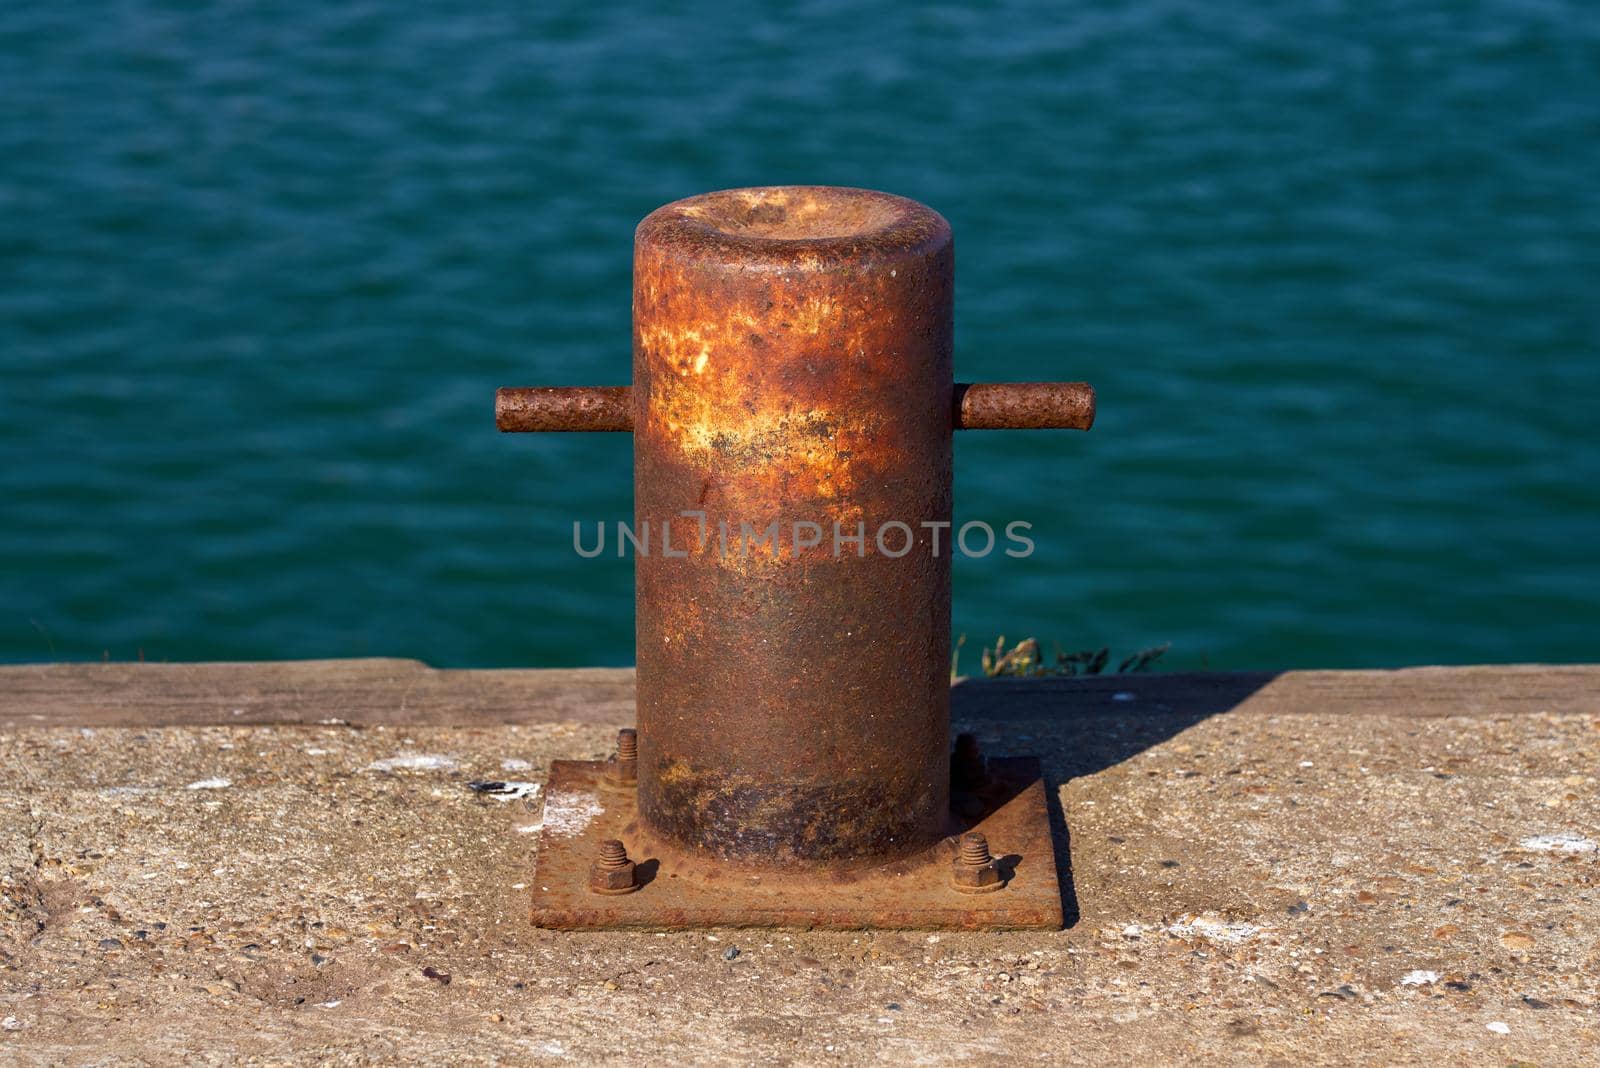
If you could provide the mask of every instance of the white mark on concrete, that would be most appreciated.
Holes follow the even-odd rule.
[[[1299,762],[1299,767],[1304,769],[1314,767],[1314,762],[1310,760],[1303,760]]]
[[[597,795],[590,792],[575,791],[548,794],[543,817],[543,827],[548,834],[557,837],[574,837],[582,833],[593,819],[603,813],[604,809]]]
[[[189,790],[210,790],[225,789],[232,786],[231,780],[220,777],[214,777],[196,781],[188,784],[185,788]]]
[[[1491,1032],[1501,1035],[1509,1035],[1510,1031],[1509,1025],[1504,1022],[1497,1021],[1486,1024],[1486,1029]]]
[[[1409,972],[1400,979],[1400,986],[1420,986],[1436,983],[1440,977],[1439,973],[1429,970],[1416,969]]]
[[[1557,834],[1532,836],[1522,839],[1519,844],[1523,849],[1540,852],[1556,852],[1568,854],[1580,854],[1596,852],[1600,847],[1595,841],[1573,832],[1562,832]]]
[[[342,999],[335,999],[326,1002],[318,1003],[320,1007],[329,1009],[337,1007],[342,1003]]]
[[[1180,938],[1201,938],[1212,942],[1235,943],[1243,942],[1260,931],[1258,926],[1236,921],[1226,921],[1208,914],[1199,916],[1184,916],[1167,928],[1168,933]]]
[[[1136,940],[1141,938],[1143,929],[1139,924],[1131,924],[1124,927],[1121,932],[1122,936],[1127,939]]]
[[[440,755],[403,752],[392,757],[376,761],[368,765],[367,770],[389,772],[403,770],[426,771],[447,771],[456,769],[458,765],[452,758]]]
[[[303,751],[309,756],[318,756],[327,755],[329,750],[323,748],[313,747],[308,747]]]
[[[9,1031],[14,1031],[21,1030],[25,1025],[14,1016],[8,1016],[0,1021],[0,1028]]]
[[[529,834],[538,832],[543,829],[544,823],[542,817],[538,820],[528,824],[520,825],[515,828],[516,832],[520,834]]]
[[[550,1056],[566,1056],[566,1049],[565,1044],[558,1040],[550,1040],[537,1044],[533,1047],[535,1051]]]
[[[533,766],[529,761],[518,758],[509,758],[502,760],[501,765],[502,770],[509,771],[521,771],[530,770]]]

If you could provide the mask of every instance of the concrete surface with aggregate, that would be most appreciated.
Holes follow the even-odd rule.
[[[1311,701],[1194,703],[1132,683],[1109,684],[1107,710],[1069,715],[1040,701],[992,702],[965,722],[992,753],[1039,753],[1057,799],[1069,927],[1042,934],[733,930],[663,933],[555,933],[531,929],[525,915],[550,760],[605,757],[623,720],[501,723],[267,723],[215,726],[86,726],[82,715],[8,717],[0,696],[0,1058],[16,1063],[331,1062],[709,1063],[1155,1063],[1208,1059],[1245,1063],[1594,1063],[1600,1023],[1600,672],[1588,671],[1565,699],[1537,707],[1490,700],[1330,714]],[[467,788],[482,778],[531,784],[493,796]]]

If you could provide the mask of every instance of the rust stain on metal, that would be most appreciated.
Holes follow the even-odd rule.
[[[796,186],[719,191],[666,205],[643,220],[635,236],[633,386],[589,389],[504,389],[497,396],[497,423],[504,430],[631,430],[634,434],[636,531],[650,547],[636,554],[638,731],[602,776],[610,834],[655,857],[668,874],[635,897],[662,919],[666,888],[767,886],[868,889],[932,880],[944,906],[970,918],[979,907],[952,887],[949,834],[979,813],[1007,812],[980,755],[962,752],[956,768],[958,813],[952,816],[948,710],[950,556],[934,546],[951,521],[952,431],[961,428],[1087,428],[1094,419],[1094,391],[1082,383],[960,385],[952,377],[953,246],[949,225],[937,212],[907,199],[867,190]],[[872,891],[872,904],[836,913],[838,922],[915,926],[916,900],[892,902]],[[1005,829],[1029,842],[1028,867],[1053,867],[1040,787],[1037,827]],[[560,882],[575,844],[564,839],[541,855],[539,883]],[[556,925],[591,925],[610,913],[543,905],[536,914]],[[1006,884],[992,860],[964,867],[985,887]],[[1059,899],[1051,912],[1034,902],[1014,926],[1061,918]],[[781,903],[747,904],[738,915],[793,916]],[[905,529],[893,551],[875,535],[891,522]],[[1004,907],[983,905],[984,924],[1006,926]]]

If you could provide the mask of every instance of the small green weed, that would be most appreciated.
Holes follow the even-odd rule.
[[[987,677],[1055,677],[1103,674],[1112,660],[1109,647],[1067,653],[1058,644],[1053,647],[1053,659],[1046,660],[1037,639],[1029,637],[1008,648],[1005,637],[1001,635],[991,647],[984,647],[980,657],[983,674]],[[1116,667],[1116,674],[1145,672],[1170,649],[1171,643],[1167,643],[1138,651],[1122,659]],[[951,667],[952,678],[959,677],[959,658],[967,637],[963,634],[958,639],[952,654]]]

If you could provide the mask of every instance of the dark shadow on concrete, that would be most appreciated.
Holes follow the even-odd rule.
[[[1075,927],[1081,917],[1072,865],[1070,829],[1067,825],[1058,790],[1051,785],[1052,780],[1046,772],[1046,799],[1059,886],[1062,899],[1063,926],[1068,929]]]
[[[1081,915],[1072,871],[1070,830],[1060,803],[1059,787],[1074,777],[1093,774],[1131,758],[1210,717],[1234,709],[1278,676],[1264,673],[1225,673],[1110,675],[1063,678],[967,679],[954,684],[951,693],[952,732],[969,731],[977,735],[988,757],[1037,755],[1042,763],[1066,927],[1074,926]]]

